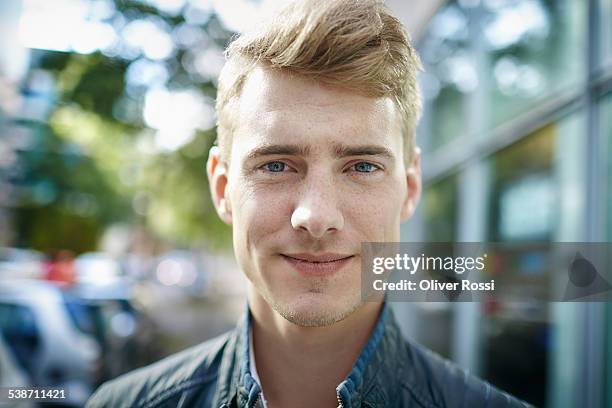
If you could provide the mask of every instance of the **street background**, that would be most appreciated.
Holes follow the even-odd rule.
[[[284,0],[8,0],[0,2],[0,385],[62,386],[71,390],[69,405],[80,406],[99,383],[231,329],[245,308],[245,282],[232,256],[230,229],[217,218],[209,196],[205,166],[208,151],[216,136],[214,110],[217,78],[228,41]],[[388,5],[408,27],[426,68],[419,78],[425,109],[418,131],[418,143],[423,149],[424,194],[415,217],[401,227],[404,241],[475,242],[610,242],[612,233],[612,0],[387,0]],[[612,307],[605,303],[430,303],[393,304],[404,333],[501,388],[540,407],[612,407]],[[539,270],[530,256],[530,272]]]

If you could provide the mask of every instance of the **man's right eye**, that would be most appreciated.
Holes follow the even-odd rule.
[[[270,162],[263,165],[262,168],[263,169],[270,172],[275,173],[283,172],[286,168],[287,166],[284,162],[278,161],[272,161],[274,162]]]

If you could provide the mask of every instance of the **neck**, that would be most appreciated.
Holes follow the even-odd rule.
[[[290,322],[274,311],[262,297],[251,287],[248,292],[252,316],[254,352],[257,370],[266,399],[270,408],[281,406],[304,407],[337,407],[336,386],[347,377],[376,324],[383,303],[365,303],[348,317],[341,321],[325,327],[303,327]]]

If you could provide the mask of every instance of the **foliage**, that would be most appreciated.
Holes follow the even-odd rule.
[[[216,136],[215,129],[200,130],[190,142],[173,152],[154,148],[154,130],[146,128],[142,115],[147,86],[131,86],[126,79],[131,63],[147,59],[140,52],[127,55],[106,55],[100,52],[84,55],[73,53],[44,52],[34,67],[53,73],[57,95],[46,123],[25,125],[39,136],[36,147],[19,155],[23,172],[12,182],[27,193],[20,195],[16,212],[16,225],[20,244],[42,249],[65,248],[79,252],[94,250],[105,229],[113,223],[145,225],[152,235],[171,244],[189,247],[205,246],[218,249],[227,249],[231,241],[231,230],[219,220],[211,202],[205,170],[207,153]],[[203,77],[185,68],[185,60],[192,50],[176,43],[174,53],[160,62],[169,74],[163,86],[169,89],[196,89],[212,101],[216,94],[216,85],[212,78]],[[148,19],[163,22],[171,32],[186,21],[182,15],[169,15],[139,1],[115,0],[115,14],[108,20],[126,25],[131,21]],[[222,47],[231,37],[214,16],[199,26],[205,43]],[[45,199],[37,201],[37,194]]]
[[[67,248],[79,252],[91,250],[96,247],[98,237],[104,232],[104,226],[125,218],[129,208],[125,199],[115,191],[99,168],[97,162],[83,152],[79,145],[65,141],[51,130],[48,126],[29,123],[21,123],[30,129],[38,140],[34,149],[25,149],[18,152],[20,167],[10,180],[15,187],[18,209],[15,214],[15,222],[20,240],[20,244],[44,251],[60,248]]]

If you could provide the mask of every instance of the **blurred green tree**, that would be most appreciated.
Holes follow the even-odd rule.
[[[45,251],[62,248],[70,249],[76,252],[84,252],[95,248],[99,237],[103,232],[105,226],[123,218],[129,209],[126,199],[115,191],[98,167],[95,161],[84,153],[79,145],[68,142],[57,136],[50,127],[44,124],[24,122],[19,125],[28,127],[38,140],[33,148],[18,150],[20,167],[11,180],[16,190],[17,210],[15,216],[15,223],[21,245]]]
[[[218,219],[211,202],[205,170],[208,150],[217,136],[211,120],[209,126],[193,124],[194,135],[177,148],[160,148],[156,146],[157,130],[149,127],[143,114],[149,90],[161,88],[170,92],[186,90],[197,93],[212,112],[212,104],[216,95],[216,78],[212,73],[220,60],[206,50],[222,50],[232,35],[213,14],[196,22],[186,20],[187,7],[180,13],[170,14],[142,1],[114,0],[114,12],[104,19],[120,34],[113,50],[88,54],[46,52],[38,59],[35,67],[52,73],[56,84],[57,98],[45,124],[28,125],[42,136],[36,149],[19,156],[24,168],[18,185],[28,186],[30,193],[20,196],[16,217],[16,222],[21,244],[41,249],[66,248],[81,252],[95,249],[98,241],[107,226],[118,222],[144,226],[157,238],[172,245],[229,249],[232,231]],[[133,22],[152,24],[165,32],[172,41],[172,50],[163,57],[147,54],[146,50],[136,48],[121,36]],[[146,80],[152,69],[160,75]],[[36,201],[36,194],[46,199]]]

